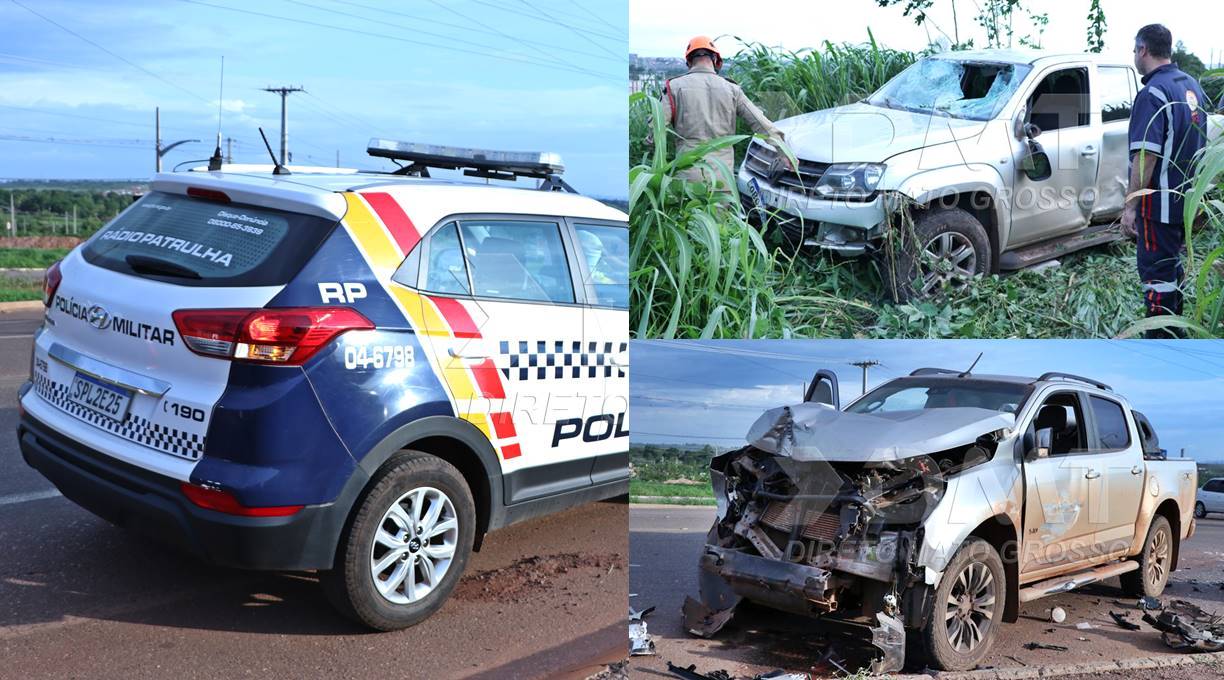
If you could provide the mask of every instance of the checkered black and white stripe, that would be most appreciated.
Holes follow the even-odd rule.
[[[68,398],[69,386],[54,381],[45,375],[35,371],[34,380],[34,389],[42,398],[59,408],[93,425],[125,439],[150,447],[162,452],[190,460],[198,460],[202,455],[205,437],[159,424],[133,414],[128,414],[125,420],[121,422],[79,405]]]
[[[612,355],[627,352],[628,342],[574,341],[501,341],[500,346],[500,357],[497,363],[506,377],[521,380],[543,379],[613,377],[622,378],[626,376],[626,368],[612,363]]]

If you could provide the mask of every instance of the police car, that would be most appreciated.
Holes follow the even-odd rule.
[[[29,382],[21,388],[19,436],[23,457],[73,501],[108,520],[172,542],[212,563],[251,569],[320,570],[325,593],[342,612],[375,629],[399,629],[420,621],[442,606],[486,532],[517,521],[628,492],[627,215],[568,189],[555,155],[482,151],[372,140],[370,153],[403,164],[397,174],[226,166],[220,170],[158,174],[148,193],[47,272],[45,321],[36,336]],[[449,167],[485,179],[536,178],[544,190],[429,178],[429,168]]]

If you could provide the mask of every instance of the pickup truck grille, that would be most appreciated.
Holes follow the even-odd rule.
[[[815,196],[813,189],[830,164],[808,161],[799,158],[799,172],[783,170],[776,175],[771,175],[770,167],[778,153],[774,148],[755,140],[750,143],[745,160],[745,167],[749,174],[779,188]]]
[[[800,534],[804,539],[823,541],[831,541],[836,537],[840,524],[839,514],[811,509],[804,514]],[[762,523],[776,530],[788,533],[793,530],[799,515],[799,504],[792,502],[771,502],[766,508],[761,518]]]

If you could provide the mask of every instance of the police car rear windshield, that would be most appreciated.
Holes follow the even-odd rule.
[[[180,195],[154,192],[140,200],[88,242],[81,253],[92,264],[123,273],[183,285],[210,286],[249,286],[280,285],[288,282],[330,231],[336,222],[317,217],[259,207],[209,201]]]

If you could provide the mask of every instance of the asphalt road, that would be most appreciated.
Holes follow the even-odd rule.
[[[667,661],[681,666],[696,665],[698,671],[727,670],[734,677],[747,677],[781,668],[792,672],[824,670],[818,663],[827,648],[825,637],[809,620],[755,607],[741,607],[731,622],[711,641],[693,637],[684,632],[680,610],[686,595],[697,596],[696,561],[714,516],[713,507],[647,506],[632,505],[630,509],[630,607],[640,610],[653,605],[657,609],[645,619],[657,645],[657,656],[632,657],[632,677],[671,677],[666,671]],[[1022,605],[1020,621],[1004,625],[983,665],[997,668],[1079,663],[1180,653],[1166,648],[1158,633],[1140,621],[1138,611],[1121,607],[1115,599],[1133,605],[1134,599],[1123,595],[1116,578],[1074,592],[1049,597]],[[1178,570],[1173,574],[1164,596],[1187,599],[1210,611],[1224,612],[1224,518],[1211,517],[1199,523],[1195,536],[1183,545]],[[1110,610],[1128,613],[1130,619],[1143,627],[1137,631],[1122,630],[1108,614]],[[1023,644],[1034,641],[1068,647],[1068,651],[1025,650]],[[1048,622],[1048,611],[1056,605],[1067,611],[1067,619],[1062,625]],[[1084,621],[1093,627],[1084,631],[1075,626]],[[843,653],[853,662],[853,651]]]
[[[337,616],[323,598],[314,573],[256,573],[214,568],[106,523],[62,497],[21,459],[16,442],[16,390],[27,377],[32,333],[40,321],[38,312],[0,313],[0,537],[0,677],[24,678],[383,677],[447,677],[532,678],[554,675],[580,676],[626,654],[625,612],[628,505],[623,502],[598,503],[494,532],[469,564],[466,580],[440,611],[425,623],[397,633],[370,633]]]

